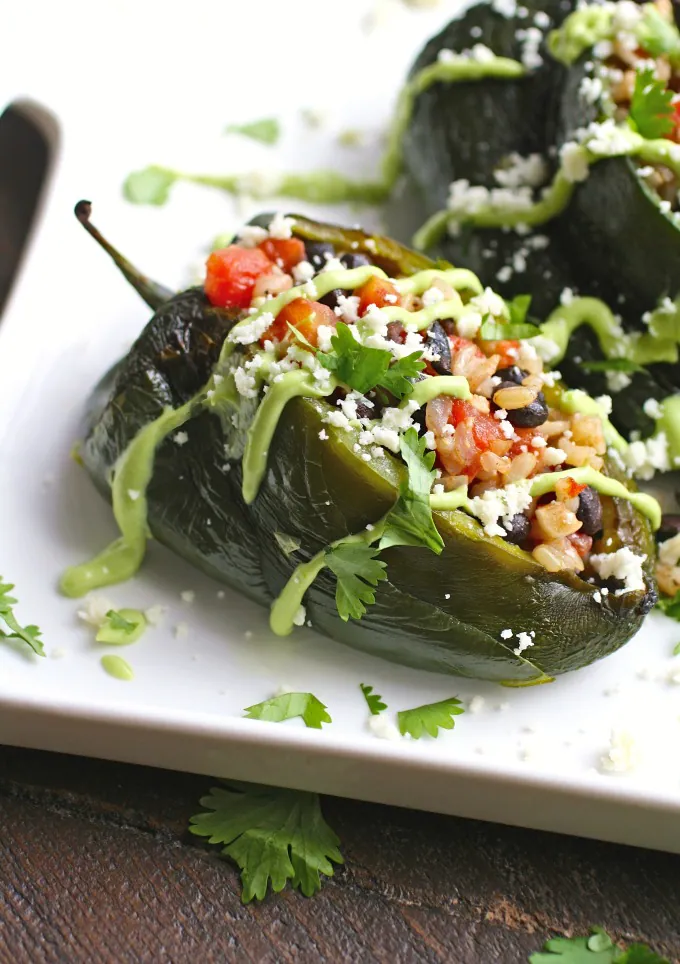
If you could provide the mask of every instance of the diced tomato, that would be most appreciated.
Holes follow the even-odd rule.
[[[233,308],[246,309],[250,304],[254,287],[258,278],[272,269],[272,263],[262,250],[244,248],[231,244],[229,247],[215,251],[208,258],[206,267],[207,271],[204,287],[205,293],[212,305],[223,308]]]
[[[395,286],[388,280],[372,276],[367,282],[355,291],[360,300],[358,311],[359,317],[363,315],[372,304],[380,308],[401,305],[401,299]]]
[[[475,350],[476,357],[482,358],[486,357],[481,350],[473,341],[456,335],[448,335],[452,353],[454,354],[462,349],[466,347],[472,346]]]
[[[567,492],[568,498],[576,498],[587,486],[584,484],[577,483],[573,478],[569,477],[565,479],[564,478],[565,488]]]
[[[459,399],[453,399],[450,421],[453,425],[457,426],[465,422],[469,424],[471,439],[478,454],[472,458],[464,470],[469,479],[473,479],[478,473],[480,466],[480,456],[489,449],[492,442],[505,438],[499,421],[492,416],[482,413],[469,402]]]
[[[499,368],[510,367],[517,363],[517,354],[520,346],[518,341],[507,339],[508,340],[486,341],[482,342],[483,350],[487,357],[494,355],[500,355]]]
[[[571,534],[567,537],[569,542],[573,545],[580,557],[583,558],[591,551],[593,542],[593,537],[579,531]]]
[[[318,328],[322,325],[335,327],[338,319],[333,310],[322,303],[307,300],[303,298],[299,298],[290,302],[277,316],[274,322],[261,338],[261,345],[267,340],[275,342],[293,341],[293,335],[288,326],[292,326],[312,345],[316,347],[318,343]],[[304,344],[300,341],[300,347],[305,348]]]
[[[272,262],[280,266],[285,273],[290,273],[295,266],[305,258],[305,249],[304,244],[299,238],[279,239],[268,238],[257,246]]]
[[[680,143],[680,100],[673,105],[673,114],[670,116],[673,123],[673,129],[665,136],[670,139]]]

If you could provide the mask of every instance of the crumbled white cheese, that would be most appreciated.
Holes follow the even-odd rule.
[[[596,105],[600,100],[603,93],[603,85],[602,80],[598,77],[591,77],[585,76],[582,80],[579,89],[579,93],[583,101],[587,104]]]
[[[81,609],[77,610],[77,615],[81,620],[94,627],[100,628],[105,621],[108,612],[115,608],[112,602],[103,596],[94,595],[87,598],[84,602]]]
[[[658,548],[659,562],[670,567],[677,566],[680,561],[680,532],[674,536],[660,543]]]
[[[300,605],[297,610],[293,618],[293,624],[297,626],[303,626],[305,622],[306,614],[306,610],[304,606]]]
[[[297,284],[302,284],[309,281],[314,277],[315,271],[314,267],[310,262],[303,260],[293,267],[292,272],[294,280]]]
[[[358,311],[361,299],[357,296],[349,296],[339,295],[337,301],[339,302],[334,310],[337,316],[349,324],[356,323],[359,318]]]
[[[424,435],[425,442],[428,449],[433,450],[437,449],[435,436],[433,431],[426,431]]]
[[[608,416],[612,413],[613,407],[613,403],[611,397],[607,395],[600,395],[602,396],[597,396],[594,400],[600,408],[604,414]]]
[[[324,416],[323,421],[335,427],[347,430],[351,428],[348,418],[341,412],[333,409]]]
[[[496,274],[497,280],[502,283],[507,283],[511,279],[513,272],[513,268],[509,265],[505,265],[500,268]]]
[[[507,317],[507,308],[503,299],[490,288],[486,287],[483,293],[472,298],[468,304],[478,310],[482,316],[489,314],[495,317]]]
[[[489,490],[469,501],[469,509],[481,522],[487,535],[507,536],[507,529],[503,527],[501,523],[510,523],[515,515],[526,510],[531,503],[530,488],[532,483],[525,481],[508,485],[503,489]]]
[[[238,237],[238,242],[241,247],[250,248],[255,247],[269,237],[267,230],[261,227],[253,225],[245,225],[240,231]]]
[[[511,639],[514,634],[512,630],[510,629],[505,629],[501,631],[500,635],[502,639]]]
[[[660,432],[643,441],[639,440],[632,441],[623,455],[623,459],[627,468],[638,478],[644,481],[648,481],[652,479],[657,471],[665,472],[671,469],[667,436],[664,432]]]
[[[274,316],[269,312],[264,312],[249,322],[243,322],[235,326],[231,331],[229,335],[229,340],[234,343],[246,345],[257,342],[267,330],[274,322]]]
[[[294,219],[284,216],[281,212],[277,212],[269,225],[269,234],[271,238],[278,239],[290,239],[292,236],[292,229],[294,225]]]
[[[146,609],[144,613],[147,623],[152,626],[159,626],[162,622],[167,609],[164,605],[156,604]]]
[[[180,597],[182,601],[190,605],[195,601],[195,590],[185,590],[180,593]]]
[[[643,405],[643,412],[649,417],[655,420],[660,419],[663,415],[663,408],[657,399],[653,398],[648,398]]]
[[[172,437],[174,442],[179,446],[182,446],[188,442],[189,437],[187,431],[179,431]]]
[[[533,197],[531,188],[525,186],[517,188],[489,188],[479,185],[471,185],[468,179],[458,179],[450,184],[447,203],[447,207],[452,216],[451,227],[456,234],[456,222],[465,220],[471,216],[489,208],[506,212],[520,212],[527,211],[533,206]]]
[[[445,300],[444,292],[438,287],[432,286],[423,293],[421,297],[422,303],[424,307],[429,307]]]
[[[556,447],[547,446],[542,454],[542,458],[545,465],[550,466],[555,466],[563,463],[567,457],[565,451],[560,448]]]
[[[614,578],[624,583],[623,589],[617,589],[615,595],[621,595],[628,592],[645,590],[646,586],[642,566],[648,556],[635,554],[629,547],[625,546],[612,553],[593,554],[590,558],[590,563],[602,579]]]
[[[562,171],[565,177],[569,182],[574,183],[583,182],[588,178],[589,172],[589,164],[587,151],[584,147],[574,141],[568,141],[563,144],[559,153]]]
[[[543,335],[539,335],[527,340],[528,342],[535,350],[544,363],[549,363],[562,354],[561,350],[558,344],[552,339]]]
[[[538,435],[531,438],[531,443],[532,447],[537,448],[547,448],[547,440],[542,436]]]
[[[608,750],[602,756],[600,762],[600,768],[603,772],[614,773],[625,773],[635,769],[639,765],[641,758],[640,749],[636,740],[629,731],[622,729],[612,729],[610,737],[610,744]]]
[[[321,429],[319,433],[318,434],[319,439],[323,441],[327,440],[330,437],[325,429]]]
[[[471,698],[468,708],[468,711],[473,714],[480,712],[484,708],[486,700],[480,695],[476,695]]]
[[[631,376],[624,372],[616,371],[608,371],[605,376],[607,385],[610,392],[617,393],[630,386],[632,380]]]
[[[505,164],[494,171],[494,177],[498,184],[507,188],[530,187],[537,188],[544,184],[548,175],[548,168],[545,158],[540,154],[534,153],[524,157],[516,153],[512,153]]]
[[[180,622],[175,625],[174,630],[174,634],[176,639],[184,638],[188,635],[189,629],[187,622]]]
[[[528,633],[524,632],[520,632],[517,636],[518,642],[518,646],[513,651],[516,656],[520,656],[525,650],[534,645],[534,641]]]
[[[255,378],[247,372],[243,366],[239,366],[234,371],[234,382],[237,390],[240,395],[247,398],[256,398],[257,394]]]
[[[397,741],[402,739],[401,735],[398,729],[384,713],[374,715],[370,715],[368,721],[368,727],[376,737],[389,740]]]
[[[460,318],[456,321],[456,328],[459,336],[463,338],[474,339],[482,323],[482,315],[474,311],[469,311],[462,314]]]
[[[574,299],[574,294],[573,289],[569,287],[565,287],[562,291],[560,297],[560,304],[566,306],[570,305]]]
[[[522,62],[527,69],[532,70],[539,68],[543,63],[543,59],[539,51],[540,46],[543,39],[543,32],[537,27],[533,26],[523,30],[517,30],[514,35],[522,44],[521,58]]]

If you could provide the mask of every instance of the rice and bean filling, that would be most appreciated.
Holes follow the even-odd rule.
[[[642,16],[642,7],[631,0],[624,0],[616,5],[615,16],[616,34],[613,40],[597,43],[593,52],[598,63],[593,66],[593,77],[585,80],[582,92],[585,97],[590,91],[598,96],[604,94],[604,106],[608,106],[616,123],[626,122],[630,114],[637,78],[643,70],[652,69],[654,78],[662,82],[666,90],[673,93],[670,102],[672,112],[668,124],[669,129],[664,136],[675,143],[680,143],[680,71],[667,54],[654,55],[642,48],[635,34],[635,29]],[[663,164],[650,164],[634,159],[640,177],[657,193],[667,211],[677,211],[680,207],[678,193],[680,186],[678,175]],[[665,22],[672,24],[674,19],[671,0],[656,0],[654,5]]]
[[[488,535],[498,536],[528,552],[550,573],[569,570],[616,593],[646,588],[640,567],[644,559],[627,549],[612,552],[610,540],[602,540],[604,498],[593,488],[566,477],[557,482],[554,492],[532,499],[529,482],[538,475],[581,467],[602,471],[607,448],[601,419],[593,415],[565,413],[559,406],[559,372],[547,372],[535,348],[526,341],[481,339],[480,330],[483,321],[509,322],[508,305],[490,289],[456,289],[443,277],[434,277],[422,294],[401,293],[394,279],[371,278],[355,290],[336,289],[314,301],[312,284],[327,271],[348,270],[380,262],[363,251],[337,249],[330,244],[293,238],[291,219],[276,217],[268,231],[247,227],[235,243],[249,249],[273,240],[298,242],[300,260],[276,259],[270,272],[258,276],[246,314],[254,314],[273,297],[295,286],[307,285],[311,295],[290,302],[277,316],[264,316],[268,325],[242,338],[235,383],[241,395],[254,397],[260,392],[256,376],[267,357],[264,394],[289,371],[304,368],[322,388],[330,373],[317,362],[314,349],[329,351],[337,322],[345,322],[356,340],[367,347],[388,348],[397,360],[418,350],[426,366],[420,379],[440,375],[464,376],[472,394],[467,400],[442,394],[421,407],[415,401],[398,402],[380,389],[359,393],[343,387],[335,388],[327,399],[334,407],[324,420],[336,429],[358,430],[354,450],[367,463],[399,449],[400,436],[413,425],[436,455],[437,476],[433,496],[466,487],[472,509]],[[384,317],[384,309],[400,308],[411,314],[448,301],[465,305],[455,318],[441,318],[422,331]],[[612,571],[607,571],[607,555],[621,557]],[[329,432],[322,428],[320,438],[326,441]]]

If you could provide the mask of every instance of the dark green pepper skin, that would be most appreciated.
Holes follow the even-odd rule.
[[[563,69],[544,52],[544,67],[518,80],[487,79],[478,81],[434,84],[416,99],[413,115],[402,144],[406,180],[388,208],[388,226],[401,237],[409,237],[431,215],[446,208],[450,182],[462,179],[488,188],[499,187],[493,175],[501,162],[514,152],[524,156],[534,153],[546,156],[550,145],[553,102]],[[543,318],[554,308],[564,287],[569,284],[569,267],[554,236],[553,226],[549,224],[539,230],[550,239],[548,247],[528,254],[526,271],[514,274],[504,285],[497,280],[498,270],[512,262],[514,254],[526,249],[526,238],[512,231],[461,229],[459,236],[443,238],[431,253],[474,271],[487,283],[507,297],[533,292],[532,314]],[[460,52],[481,42],[500,56],[521,60],[521,46],[515,31],[531,26],[534,12],[546,11],[556,26],[564,16],[560,0],[535,0],[524,5],[531,11],[527,18],[503,17],[486,2],[473,7],[428,42],[410,70],[410,78],[435,61],[442,48]]]
[[[440,556],[424,549],[401,547],[384,551],[388,580],[380,585],[374,604],[360,621],[342,622],[335,607],[335,578],[325,569],[306,596],[307,615],[316,629],[357,649],[417,668],[526,686],[585,665],[618,649],[636,632],[655,598],[650,575],[649,591],[608,597],[603,606],[593,600],[595,587],[571,574],[551,575],[520,550],[501,539],[486,537],[479,524],[461,511],[434,514],[446,547]],[[269,452],[268,470],[255,501],[248,507],[242,502],[240,462],[247,424],[257,402],[241,402],[239,424],[203,412],[186,426],[190,441],[180,447],[170,438],[159,447],[148,496],[150,529],[154,537],[208,574],[267,606],[278,593],[297,566],[332,542],[375,522],[396,500],[403,467],[392,455],[366,463],[354,453],[352,433],[329,430],[329,441],[318,439],[328,405],[324,400],[296,399],[285,408]],[[205,384],[233,318],[209,306],[200,288],[178,294],[157,311],[127,355],[95,390],[88,413],[88,432],[82,451],[83,462],[101,491],[107,494],[112,467],[138,430],[168,405],[181,405]],[[607,516],[604,536],[613,538],[612,550],[626,544],[652,555],[652,536],[647,522],[625,502],[604,499]],[[375,260],[393,273],[412,273],[433,263],[377,236]],[[352,239],[364,250],[369,236],[298,219],[300,236],[348,245]],[[506,627],[518,632],[536,630],[536,643],[523,660],[499,636]],[[286,555],[274,533],[287,533],[300,541],[300,551]]]
[[[644,329],[640,317],[665,295],[675,296],[680,289],[680,230],[660,211],[652,193],[634,172],[634,164],[626,158],[614,158],[594,164],[587,180],[578,185],[564,213],[536,230],[549,239],[548,248],[528,253],[526,272],[513,272],[509,281],[500,282],[497,272],[526,246],[526,238],[511,232],[463,227],[458,236],[443,238],[432,253],[469,268],[506,297],[532,293],[532,315],[543,320],[556,307],[565,286],[581,294],[601,298],[621,317],[627,330]],[[468,83],[436,84],[418,97],[412,120],[403,142],[405,181],[390,210],[388,223],[400,237],[412,233],[432,214],[446,207],[449,183],[460,178],[489,188],[497,186],[493,172],[513,151],[523,156],[535,152],[547,157],[597,117],[597,108],[584,104],[579,92],[588,52],[570,70],[554,60],[543,47],[544,67],[517,81],[489,80]],[[471,8],[426,45],[411,69],[411,77],[436,59],[441,48],[461,51],[480,41],[501,56],[522,59],[516,31],[532,23],[532,18],[504,18],[485,3]],[[641,409],[647,398],[662,399],[680,388],[680,364],[659,364],[632,376],[632,385],[613,396],[613,421],[625,434],[635,429],[649,435],[654,425]],[[572,338],[567,359],[559,364],[567,382],[597,395],[608,392],[605,375],[584,372],[580,362],[603,358],[591,331],[583,327]],[[530,11],[545,9],[556,27],[577,5],[571,0],[546,4],[541,0],[538,5],[526,4]],[[483,32],[476,38],[469,32],[476,27]]]

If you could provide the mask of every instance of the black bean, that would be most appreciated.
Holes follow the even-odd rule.
[[[509,525],[504,524],[507,533],[506,538],[508,542],[517,545],[522,545],[528,538],[531,527],[530,521],[526,515],[522,513],[518,513],[511,518]]]
[[[326,263],[328,259],[335,256],[335,249],[332,244],[323,242],[307,241],[305,244],[305,256],[307,261],[316,269],[323,267]]]
[[[430,348],[435,356],[439,356],[438,359],[431,361],[432,368],[440,375],[451,375],[451,346],[447,335],[442,325],[436,320],[429,330],[427,335],[426,342],[427,347]]]
[[[658,542],[662,542],[676,535],[680,532],[680,515],[674,514],[663,514],[662,519],[661,526],[656,533],[656,538]]]
[[[351,269],[372,264],[370,258],[362,253],[353,252],[349,252],[341,255],[340,260],[345,268]]]
[[[339,304],[338,300],[339,296],[345,296],[351,293],[342,289],[334,289],[318,300],[323,304],[334,310]]]
[[[598,493],[592,486],[588,486],[580,492],[578,497],[579,503],[576,513],[577,519],[582,523],[582,527],[581,531],[590,536],[595,536],[602,530],[603,522],[602,504]]]
[[[401,322],[390,322],[387,326],[387,334],[386,336],[387,340],[398,343],[402,343],[403,340],[404,328]]]
[[[542,392],[538,392],[535,400],[525,407],[507,410],[507,419],[514,427],[529,428],[536,427],[544,423],[548,418],[548,407],[544,396]],[[515,383],[503,383],[496,389],[514,387]]]
[[[529,374],[516,365],[506,368],[498,369],[495,374],[505,382],[520,385],[527,376]]]
[[[371,407],[367,404],[361,401],[357,402],[357,419],[366,418],[371,419],[375,418],[375,406]]]

